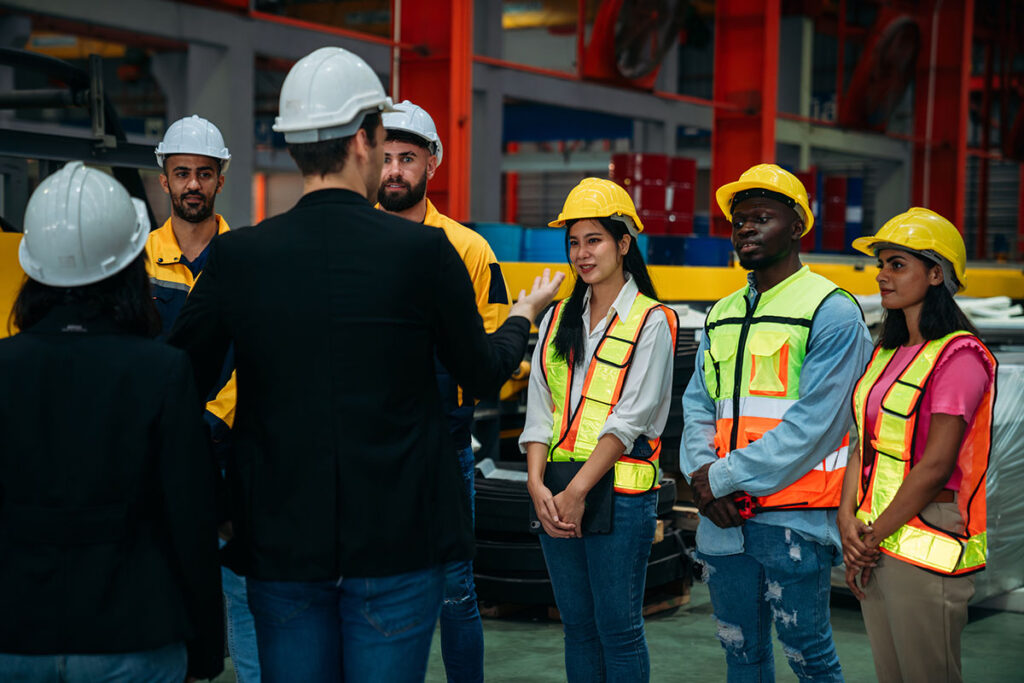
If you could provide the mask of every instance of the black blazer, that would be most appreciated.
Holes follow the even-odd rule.
[[[201,393],[214,385],[229,343],[234,345],[239,396],[234,427],[235,461],[229,470],[235,538],[232,543],[236,570],[266,580],[324,580],[347,576],[387,576],[471,556],[473,530],[439,395],[434,370],[434,350],[462,386],[476,396],[495,392],[523,357],[530,322],[514,317],[489,339],[483,328],[466,268],[442,232],[377,211],[362,197],[346,190],[322,190],[304,196],[292,210],[254,226],[215,237],[206,266],[172,330],[170,341],[190,353]]]
[[[213,491],[215,471],[208,450],[188,358],[181,351],[152,340],[120,332],[111,321],[84,318],[75,308],[59,307],[40,323],[0,343],[0,631],[0,652],[28,654],[137,652],[187,640],[191,675],[213,677],[223,669],[223,627]]]

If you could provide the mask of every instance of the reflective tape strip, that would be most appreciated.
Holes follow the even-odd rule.
[[[814,469],[828,472],[831,471],[841,470],[847,466],[849,453],[848,440],[848,436],[845,444],[825,457]]]
[[[149,278],[151,284],[155,287],[163,287],[169,289],[187,292],[190,292],[191,287],[188,283],[162,280],[153,277]]]
[[[744,416],[764,418],[779,420],[783,419],[790,406],[795,403],[795,399],[763,397],[757,396],[742,396],[740,400],[740,415]],[[731,419],[733,415],[733,400],[729,398],[716,401],[716,420]]]

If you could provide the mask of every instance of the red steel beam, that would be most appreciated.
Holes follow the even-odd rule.
[[[912,190],[913,204],[933,209],[963,230],[966,184],[968,104],[974,12],[974,0],[947,3],[940,0],[923,1],[918,17],[922,32],[922,49],[919,58],[915,91],[915,137],[923,140],[923,144],[915,144]]]
[[[402,52],[399,63],[399,93],[392,93],[397,100],[409,99],[428,111],[434,120],[444,148],[443,162],[428,186],[428,195],[439,211],[461,221],[469,220],[470,171],[473,0],[435,0],[429,3],[405,0],[401,5],[399,20],[402,41],[423,47],[414,52]]]
[[[730,108],[715,107],[712,140],[711,186],[712,196],[710,203],[712,212],[711,235],[728,235],[732,230],[718,208],[712,193],[721,185],[736,180],[743,171],[756,164],[775,161],[775,123],[777,108],[780,9],[780,0],[717,0],[715,7],[715,40],[713,101],[730,104]]]

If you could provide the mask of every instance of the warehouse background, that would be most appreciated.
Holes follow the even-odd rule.
[[[88,54],[102,55],[105,87],[131,143],[155,146],[168,122],[197,111],[219,125],[233,153],[232,174],[218,206],[239,226],[290,207],[298,190],[297,176],[280,137],[270,131],[282,79],[295,59],[322,45],[341,45],[364,56],[396,99],[413,99],[433,112],[449,153],[430,191],[436,203],[460,220],[541,225],[555,212],[567,189],[585,174],[606,175],[615,153],[665,154],[696,161],[692,204],[674,212],[691,216],[667,232],[723,234],[726,229],[710,200],[711,189],[757,161],[773,159],[804,176],[831,226],[844,234],[807,247],[824,251],[845,251],[847,231],[871,233],[888,217],[913,204],[926,204],[962,226],[972,258],[1021,259],[1021,163],[1024,152],[1024,55],[1019,51],[1023,8],[1014,0],[825,0],[520,0],[342,0],[212,0],[207,2],[18,0],[0,2],[0,45],[27,49],[85,67]],[[84,108],[21,109],[0,111],[4,140],[20,132],[54,132],[81,137],[90,120]],[[30,162],[4,161],[2,215],[16,226],[39,172]],[[47,88],[47,77],[23,69],[1,68],[0,88]],[[167,211],[150,168],[146,181],[158,213]],[[666,212],[657,195],[643,210]]]

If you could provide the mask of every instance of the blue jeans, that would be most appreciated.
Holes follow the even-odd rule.
[[[245,578],[237,575],[226,567],[221,567],[222,582],[227,620],[228,647],[236,677],[237,683],[260,683],[260,674],[256,634],[253,617],[248,604]]]
[[[578,539],[557,539],[541,533],[540,540],[563,624],[567,680],[573,683],[613,682],[640,683],[650,680],[650,664],[643,624],[642,609],[647,567],[656,526],[657,493],[651,492],[641,495],[615,495],[612,533],[588,535]]]
[[[716,557],[697,553],[703,565],[717,624],[717,635],[726,653],[729,683],[742,683],[774,680],[774,665],[770,629],[773,622],[791,668],[802,682],[842,682],[843,678],[832,636],[829,604],[831,567],[835,549],[806,539],[788,528],[749,522],[743,526],[744,553]]]
[[[444,585],[443,566],[380,578],[345,578],[334,581],[303,582],[248,580],[249,603],[255,619],[262,678],[265,682],[315,681],[319,683],[408,683],[424,681],[434,627],[439,615]]]
[[[472,561],[451,562],[446,566],[444,594],[440,619],[441,647],[447,678],[450,683],[478,683],[483,681],[483,663],[484,639],[474,582]],[[471,446],[457,452],[472,514],[474,510],[474,497],[475,457]]]
[[[6,683],[92,683],[96,681],[107,683],[134,683],[139,680],[154,683],[183,683],[187,668],[187,655],[184,643],[176,643],[158,649],[143,651],[112,654],[24,655],[0,653],[0,679]]]

